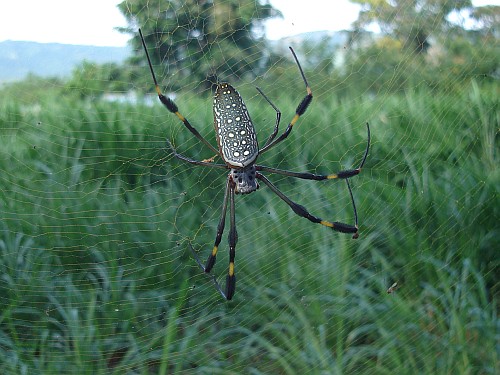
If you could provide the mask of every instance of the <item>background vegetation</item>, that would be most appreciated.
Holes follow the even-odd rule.
[[[358,164],[367,138],[363,122],[370,121],[374,141],[364,172],[352,181],[360,218],[360,237],[357,241],[299,218],[266,188],[248,196],[237,197],[238,244],[237,253],[238,288],[233,302],[225,303],[198,268],[187,248],[190,242],[204,259],[214,239],[225,176],[218,171],[182,164],[165,150],[165,137],[171,138],[183,153],[199,159],[210,157],[159,103],[112,103],[102,99],[105,92],[153,91],[142,54],[125,67],[87,63],[75,71],[69,82],[34,77],[3,89],[0,107],[0,211],[0,374],[10,374],[288,373],[413,374],[417,373],[490,374],[499,373],[499,209],[500,174],[498,164],[500,110],[498,68],[498,8],[473,10],[482,27],[473,31],[444,23],[427,30],[426,50],[393,24],[381,38],[365,35],[361,17],[341,67],[322,62],[305,70],[315,95],[314,103],[286,142],[259,162],[275,167],[322,173]],[[245,99],[262,142],[274,127],[274,112],[252,86],[257,83],[281,110],[287,122],[305,91],[295,66],[283,57],[273,56],[254,81],[236,68],[220,68],[222,74],[231,72]],[[299,181],[272,175],[268,176],[291,197],[322,217],[349,222],[353,217],[344,183]],[[196,74],[175,97],[182,111],[209,140],[213,139],[210,99]],[[215,274],[225,275],[227,262],[224,239]],[[326,51],[305,46],[297,48],[309,57]],[[388,295],[387,288],[396,281],[400,289]],[[158,66],[158,75],[167,79],[166,68]],[[373,12],[382,18],[386,9],[382,7]],[[173,36],[163,27],[160,35]],[[155,34],[144,28],[152,41]]]

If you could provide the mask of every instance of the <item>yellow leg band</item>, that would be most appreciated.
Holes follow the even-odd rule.
[[[218,247],[216,246],[214,246],[212,252],[212,256],[216,256],[218,249]]]
[[[332,175],[327,175],[327,179],[334,179],[338,178],[338,175],[336,174],[330,174]]]
[[[179,112],[175,112],[175,113],[180,120],[184,122],[185,120],[184,116],[182,116]]]
[[[296,114],[291,121],[290,124],[292,126],[296,123],[300,116],[301,115]]]
[[[320,223],[321,224],[328,227],[333,228],[334,226],[334,224],[330,222],[322,220]]]
[[[231,262],[229,264],[229,270],[228,272],[229,276],[233,276],[234,274],[234,264],[235,263]]]

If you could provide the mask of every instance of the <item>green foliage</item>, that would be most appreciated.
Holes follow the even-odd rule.
[[[14,101],[21,103],[35,103],[49,96],[51,98],[62,94],[64,86],[64,83],[62,79],[53,77],[45,78],[30,74],[24,80],[5,84],[1,87],[0,94],[2,98],[2,101],[6,103]]]
[[[438,58],[439,60],[436,65],[443,71],[449,73],[448,80],[457,86],[472,79],[478,81],[498,81],[500,77],[500,48],[498,44],[498,38],[488,33],[484,34],[480,32],[471,32],[466,35],[461,34],[448,38],[443,52]],[[446,76],[441,78],[444,82]]]
[[[345,65],[341,68],[340,81],[342,87],[353,88],[358,92],[367,92],[378,93],[387,92],[410,91],[424,87],[443,92],[462,91],[464,86],[473,81],[494,82],[498,81],[498,73],[500,69],[500,49],[494,36],[473,32],[458,31],[441,40],[442,44],[438,44],[431,48],[427,54],[414,55],[405,50],[400,42],[388,36],[379,38],[368,44],[362,44],[350,49],[346,56]]]
[[[66,85],[66,91],[70,94],[77,92],[80,99],[89,98],[96,98],[107,92],[126,92],[132,89],[133,86],[131,81],[133,77],[131,68],[114,63],[97,64],[89,61],[84,61],[74,69],[70,78]]]
[[[2,374],[35,373],[89,374],[210,373],[454,373],[499,373],[498,304],[500,289],[498,282],[499,194],[499,94],[496,86],[471,84],[459,92],[435,93],[424,87],[402,95],[336,97],[319,93],[284,145],[258,160],[266,165],[320,173],[355,165],[363,150],[366,136],[363,122],[370,120],[374,142],[364,171],[352,182],[360,215],[361,235],[357,241],[301,219],[266,189],[238,199],[237,295],[231,303],[224,302],[197,267],[187,249],[188,239],[204,257],[213,242],[225,176],[218,171],[183,164],[164,151],[164,137],[173,137],[181,151],[194,158],[208,157],[177,120],[160,106],[80,102],[47,94],[38,106],[12,100],[3,101],[0,110],[0,205],[2,212],[0,243],[0,368]],[[270,176],[291,197],[323,216],[348,221],[352,214],[344,183],[332,181],[321,183]],[[210,101],[180,96],[177,101],[202,134],[212,137]],[[247,103],[262,139],[273,130],[273,109],[258,111],[265,101],[257,94]],[[290,90],[294,97],[281,94],[276,100],[286,122],[293,114],[301,91]],[[215,272],[224,274],[227,258],[225,242]],[[401,288],[389,296],[385,290],[396,280]]]
[[[354,25],[356,29],[364,28],[374,22],[378,24],[384,33],[391,35],[401,42],[404,47],[412,52],[423,53],[427,52],[430,45],[428,40],[430,36],[438,34],[446,29],[449,25],[447,18],[452,12],[461,10],[472,6],[471,0],[431,0],[419,1],[397,0],[351,0],[351,1],[362,5],[363,9]]]

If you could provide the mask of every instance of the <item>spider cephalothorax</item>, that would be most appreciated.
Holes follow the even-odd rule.
[[[213,158],[201,161],[192,159],[177,152],[168,140],[167,143],[175,157],[192,164],[228,170],[221,216],[213,248],[204,267],[195,251],[191,248],[198,264],[208,274],[215,264],[219,245],[223,234],[228,203],[230,210],[229,249],[229,266],[225,291],[221,288],[215,277],[212,278],[218,290],[223,297],[229,300],[234,296],[236,281],[234,269],[235,250],[238,237],[236,229],[235,208],[235,194],[248,194],[259,188],[258,179],[262,182],[291,208],[297,215],[342,233],[352,233],[354,238],[358,238],[358,224],[357,213],[351,188],[348,179],[358,174],[366,161],[370,144],[370,130],[367,122],[367,146],[361,162],[358,168],[340,171],[336,173],[325,175],[289,171],[255,164],[258,157],[287,138],[300,116],[304,114],[313,98],[311,90],[294,51],[290,48],[306,87],[307,93],[298,106],[285,131],[277,138],[281,116],[281,112],[277,108],[260,89],[256,88],[264,98],[276,111],[276,121],[274,129],[262,148],[259,148],[255,129],[243,100],[235,88],[226,82],[217,85],[213,103],[214,125],[218,147],[218,150],[200,134],[179,111],[177,105],[169,98],[162,94],[156,79],[143,36],[139,29],[140,35],[156,89],[161,103],[181,120],[188,130],[218,156],[222,158],[224,164],[212,163]],[[354,225],[324,220],[311,214],[305,207],[294,202],[285,195],[260,172],[269,172],[302,179],[311,180],[345,179],[352,202],[354,214]]]
[[[256,178],[256,168],[254,164],[253,164],[248,167],[239,169],[232,168],[230,171],[230,175],[232,180],[235,184],[235,194],[247,194],[252,192],[259,188],[259,185]]]

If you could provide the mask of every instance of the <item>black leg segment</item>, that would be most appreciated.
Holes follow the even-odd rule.
[[[339,222],[331,222],[324,220],[309,213],[309,212],[305,207],[294,202],[284,194],[262,174],[258,173],[256,177],[263,182],[280,198],[287,203],[294,212],[298,215],[305,218],[314,223],[317,223],[328,227],[336,231],[344,233],[353,233],[357,239],[358,226],[356,221],[355,226]]]
[[[236,286],[236,280],[234,267],[235,257],[235,250],[238,238],[236,229],[235,210],[235,184],[231,181],[229,200],[230,204],[230,230],[228,238],[230,250],[229,257],[229,265],[228,274],[226,280],[226,299],[231,300],[234,294]]]
[[[265,152],[287,138],[291,131],[294,125],[300,117],[304,114],[311,102],[313,97],[311,88],[308,83],[304,73],[293,49],[290,46],[290,49],[293,55],[305,84],[307,93],[298,106],[296,110],[296,113],[288,125],[284,133],[272,142],[266,142],[266,144],[259,152],[260,154]]]

